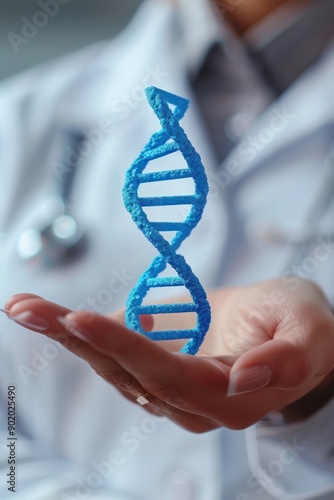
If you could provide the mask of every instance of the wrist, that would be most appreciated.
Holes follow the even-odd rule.
[[[334,368],[322,381],[320,384],[304,396],[284,408],[280,409],[279,414],[281,417],[281,423],[295,423],[300,422],[310,417],[318,411],[330,401],[334,396]],[[268,415],[268,419],[264,419],[270,422],[271,420],[270,415]],[[277,413],[275,419],[276,421]]]
[[[300,422],[310,417],[318,411],[330,401],[334,396],[334,367],[315,388],[301,398],[275,412],[270,413],[263,418],[262,421],[273,425],[281,425]],[[334,308],[331,307],[332,314],[334,315]]]

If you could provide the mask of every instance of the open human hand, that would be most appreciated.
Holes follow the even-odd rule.
[[[153,414],[166,416],[192,432],[203,432],[222,426],[234,429],[246,428],[270,412],[293,407],[295,402],[302,401],[333,378],[334,358],[334,319],[330,308],[322,292],[312,282],[302,281],[298,289],[291,291],[280,279],[247,287],[218,289],[209,293],[213,322],[197,356],[190,356],[176,352],[174,343],[152,341],[127,329],[124,325],[119,314],[109,317],[98,315],[89,311],[72,312],[64,307],[47,301],[35,295],[23,294],[12,297],[5,306],[9,318],[26,327],[59,341],[74,354],[87,361],[96,372],[133,402],[144,395],[145,409]],[[142,318],[144,329],[152,330],[154,318],[147,316]],[[171,328],[175,317],[157,319],[169,323],[164,327]]]

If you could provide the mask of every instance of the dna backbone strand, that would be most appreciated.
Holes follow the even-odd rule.
[[[145,335],[152,340],[166,340],[183,339],[188,340],[180,352],[191,354],[196,354],[210,325],[211,317],[210,307],[204,289],[183,256],[176,252],[200,220],[207,200],[208,184],[201,158],[192,145],[179,123],[187,111],[189,104],[188,100],[154,87],[150,87],[146,89],[147,100],[158,118],[162,128],[151,136],[149,141],[127,172],[123,192],[124,205],[135,223],[149,241],[157,250],[159,254],[153,260],[150,266],[142,275],[129,295],[126,306],[126,324],[128,328]],[[196,312],[197,320],[195,328],[146,332],[141,325],[140,316],[148,314],[152,315],[177,313]],[[192,178],[195,186],[194,193],[190,195],[150,196],[139,196],[139,187],[144,183],[167,181]],[[189,291],[192,301],[188,303],[158,304],[147,305],[142,302],[150,289],[163,287],[184,287]],[[184,222],[151,222],[144,211],[145,207],[158,207],[184,204],[191,207]],[[179,150],[186,163],[186,168],[144,172],[147,165],[160,158],[175,154]],[[166,269],[169,264],[177,273],[172,276],[160,276]],[[175,232],[175,236],[170,241],[162,234]]]

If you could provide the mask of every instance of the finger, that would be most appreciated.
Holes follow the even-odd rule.
[[[25,299],[30,298],[42,298],[39,296],[34,294],[26,293],[20,293],[22,294],[17,294],[9,298],[5,305],[5,310],[9,312],[13,305]]]
[[[152,415],[164,418],[167,418],[190,432],[199,433],[207,432],[215,429],[221,426],[220,423],[213,420],[180,410],[169,405],[149,394],[145,395],[150,402],[142,407],[145,411]],[[134,401],[132,396],[130,396],[127,392],[120,390],[120,393],[127,399],[133,403]]]
[[[136,397],[143,395],[146,391],[138,382],[135,378],[109,357],[97,351],[86,343],[81,341],[75,336],[69,338],[62,335],[59,338],[59,331],[63,330],[59,317],[68,313],[70,310],[58,305],[44,300],[39,297],[28,294],[23,294],[16,297],[15,303],[13,302],[11,309],[11,317],[18,319],[22,314],[26,314],[25,319],[31,328],[34,322],[38,325],[48,322],[48,329],[43,331],[50,337],[61,341],[69,350],[87,361],[97,373],[119,390],[129,401],[136,402]],[[217,428],[219,424],[207,418],[199,417],[190,413],[186,413],[181,410],[174,408],[150,395],[150,403],[145,409],[154,414],[160,413],[177,423],[179,425],[193,432],[202,432],[211,430]],[[93,316],[89,313],[85,313],[91,323]],[[71,329],[69,329],[67,334],[71,335]],[[38,327],[35,331],[40,331]]]
[[[133,396],[137,397],[146,392],[134,377],[106,355],[97,351],[91,346],[81,340],[68,329],[64,330],[64,326],[61,322],[61,318],[72,311],[64,307],[44,300],[36,296],[29,295],[29,298],[24,298],[12,305],[9,313],[9,317],[19,324],[34,331],[45,334],[50,338],[59,342],[71,352],[88,362],[94,370],[108,382],[115,386],[116,388],[126,390]],[[90,320],[91,315],[88,312]],[[115,325],[119,328],[119,324]]]
[[[66,318],[80,335],[93,345],[99,352],[108,354],[116,362],[135,377],[146,391],[172,406],[179,409],[217,420],[224,414],[224,401],[226,394],[229,367],[216,360],[171,353],[167,352],[157,344],[143,336],[126,329],[120,323],[118,329],[110,328],[110,319],[103,316],[96,315],[94,322],[86,322],[86,312],[78,312],[68,315]]]
[[[290,342],[282,340],[273,340],[256,347],[244,354],[237,360],[233,366],[230,374],[229,391],[229,395],[251,392],[267,386],[280,389],[292,389],[297,387],[304,383],[309,374],[310,367],[307,357],[302,353]]]
[[[297,304],[294,310],[294,315],[286,314],[281,319],[271,340],[251,349],[240,357],[234,365],[231,372],[230,391],[243,392],[255,390],[266,385],[273,388],[288,390],[300,388],[304,388],[304,392],[311,389],[323,379],[334,367],[334,323],[333,316],[326,302],[314,299],[311,301],[304,298],[303,305]]]
[[[49,333],[64,330],[57,320],[57,316],[61,316],[71,312],[68,308],[49,302],[38,296],[27,294],[13,296],[13,301],[9,309],[9,318],[22,325],[35,331]]]
[[[171,406],[164,402],[160,400],[156,400],[155,404],[147,404],[144,408],[150,413],[154,414],[158,414],[158,416],[164,416],[175,423],[179,426],[191,432],[196,433],[201,433],[210,431],[216,429],[221,426],[221,423],[211,419],[189,412]]]
[[[22,325],[38,332],[45,334],[49,337],[59,341],[69,350],[88,362],[95,370],[102,377],[117,388],[137,397],[147,392],[148,388],[138,382],[136,378],[121,366],[116,361],[106,354],[106,350],[103,345],[102,352],[97,351],[94,347],[81,340],[71,333],[71,326],[65,333],[63,326],[59,320],[59,316],[64,316],[71,311],[66,308],[31,295],[30,298],[22,300],[13,306],[10,313],[11,317]],[[105,333],[109,332],[115,334],[117,339],[124,339],[124,334],[130,334],[134,340],[141,339],[151,347],[157,348],[162,353],[163,357],[169,354],[144,337],[129,331],[125,327],[119,323],[103,318],[103,322],[96,324],[97,319],[101,320],[102,318],[94,314],[94,319],[92,322],[92,316],[89,312],[84,314],[90,325],[94,324],[98,330]],[[169,382],[170,373],[175,373],[175,365],[173,364],[167,373],[165,387]],[[135,358],[139,358],[138,353],[142,350],[139,348],[130,349],[135,354]],[[48,328],[41,331],[38,325],[43,324],[48,323]],[[160,360],[157,364],[157,371],[161,371]],[[167,413],[167,407],[164,405],[164,413]],[[129,352],[129,346],[125,345],[126,350]],[[151,357],[155,360],[155,352]],[[24,321],[22,319],[22,314],[25,314]],[[36,329],[32,324],[37,323]],[[183,419],[184,426],[186,419]]]
[[[220,422],[204,417],[180,410],[155,397],[151,393],[146,396],[149,399],[150,403],[144,406],[145,411],[156,416],[167,417],[182,427],[190,431],[197,433],[206,432],[217,428],[221,426]],[[145,331],[151,331],[154,325],[154,319],[152,315],[144,315],[140,317],[141,324]],[[125,310],[118,310],[110,315],[111,318],[124,323],[125,321]],[[164,342],[159,342],[159,345],[168,350],[175,351],[175,343],[166,341]],[[227,356],[222,356],[220,360],[230,366],[232,366],[236,359],[235,357]],[[121,390],[122,395],[131,402],[134,402],[133,397],[126,392]],[[180,342],[178,347],[180,350],[185,342]]]
[[[242,355],[234,364],[230,375],[229,394],[240,394],[254,391],[265,387],[269,387],[273,389],[280,389],[288,391],[302,389],[302,391],[299,397],[309,391],[318,384],[329,371],[318,373],[322,363],[317,361],[317,357],[313,358],[312,350],[306,349],[302,349],[291,342],[284,340],[274,339],[262,345],[261,345]],[[333,365],[333,350],[329,366]]]
[[[142,327],[146,332],[150,332],[154,329],[154,330],[158,331],[166,329],[166,324],[165,326],[166,319],[163,317],[167,315],[140,315],[140,322]],[[179,352],[185,344],[187,340],[172,340],[170,341],[159,341],[159,345],[169,352]],[[125,310],[120,310],[111,314],[109,317],[118,321],[125,325]],[[177,314],[168,314],[168,329],[171,330],[180,328],[179,319],[177,324],[174,319],[169,316],[181,316]],[[183,325],[183,329],[187,327]],[[164,318],[158,317],[160,316]]]
[[[148,332],[152,331],[154,322],[153,317],[152,315],[141,315],[140,318],[140,322],[143,329],[147,332]],[[112,313],[109,317],[118,321],[125,325],[125,313],[124,309]]]
[[[154,343],[144,336],[129,330],[120,323],[107,317],[97,315],[92,323],[88,313],[83,311],[73,313],[66,316],[65,321],[74,327],[76,331],[81,333],[81,338],[93,345],[96,350],[102,353],[108,353],[113,359],[137,378],[140,377],[145,386],[145,381],[159,378],[160,382],[164,381],[167,385],[171,372],[181,377],[182,364],[179,357],[175,356],[160,348],[157,343]]]
[[[80,325],[80,317],[85,329],[92,329],[91,334],[97,341],[98,347],[87,343],[69,332],[65,332],[58,319],[70,311],[66,308],[34,297],[17,302],[11,309],[10,314],[14,319],[25,313],[25,320],[29,323],[24,325],[21,317],[20,324],[61,342],[65,347],[87,361],[109,381],[125,392],[131,392],[130,383],[124,374],[125,367],[130,366],[127,372],[137,380],[140,388],[136,396],[142,395],[148,392],[157,398],[156,405],[160,405],[159,399],[163,401],[163,411],[168,417],[189,430],[200,432],[223,425],[232,428],[244,428],[243,410],[244,405],[238,397],[233,402],[226,397],[227,382],[230,368],[218,360],[169,353],[145,337],[128,330],[120,323],[98,315],[89,313],[74,313]],[[261,416],[265,413],[257,402],[254,416],[251,411],[247,421],[248,425],[254,422],[260,412]],[[48,327],[42,331],[39,326],[34,328],[33,323],[41,319],[48,322]],[[139,375],[138,379],[131,371],[132,364]],[[117,376],[123,378],[122,382],[115,380]]]

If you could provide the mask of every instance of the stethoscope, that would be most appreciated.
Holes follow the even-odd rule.
[[[65,265],[73,260],[83,254],[87,247],[87,236],[82,226],[72,212],[70,203],[72,190],[74,181],[78,167],[78,163],[72,162],[69,164],[65,157],[65,153],[63,153],[64,159],[60,164],[63,168],[58,172],[57,181],[57,194],[46,200],[43,207],[47,215],[48,222],[41,226],[32,227],[25,230],[18,239],[17,244],[17,253],[20,259],[27,262],[33,262],[45,267],[55,267]],[[85,138],[83,134],[79,132],[70,130],[65,133],[65,142],[72,150],[76,151],[78,146]]]
[[[71,193],[79,165],[72,164],[67,166],[65,158],[61,163],[66,167],[58,179],[57,188],[57,195],[51,197],[45,201],[49,215],[46,223],[25,229],[17,240],[17,253],[20,259],[27,262],[36,262],[43,267],[55,267],[62,266],[80,257],[87,249],[88,237],[77,217],[71,209]],[[291,256],[291,262],[303,257],[308,248],[317,238],[322,236],[317,228],[317,224],[328,208],[332,200],[334,187],[333,175],[334,157],[334,141],[331,148],[333,150],[326,159],[326,174],[314,204],[309,214],[308,220],[304,225],[294,226],[272,222],[251,221],[248,231],[252,238],[275,244],[284,245],[289,244],[293,249]],[[76,130],[65,130],[65,144],[76,152],[80,143],[85,140],[84,134]],[[324,235],[328,239],[328,234]]]
[[[87,235],[82,226],[72,212],[70,203],[71,193],[78,165],[72,164],[66,168],[66,162],[62,162],[64,170],[58,178],[58,195],[47,200],[45,204],[49,213],[49,222],[41,227],[32,227],[25,230],[18,239],[17,246],[17,251],[19,258],[27,262],[37,262],[44,267],[53,267],[62,266],[81,256],[87,249]],[[308,247],[319,237],[334,239],[334,234],[322,233],[317,230],[317,223],[328,209],[333,198],[334,184],[333,160],[334,152],[332,152],[326,159],[324,179],[313,206],[310,211],[307,222],[300,224],[275,223],[260,221],[252,221],[247,229],[248,236],[254,239],[277,245],[284,245],[289,244],[293,249],[288,265],[301,260],[307,253]],[[67,133],[67,143],[71,145],[72,150],[76,150],[79,143],[85,139],[83,134],[71,131]]]

